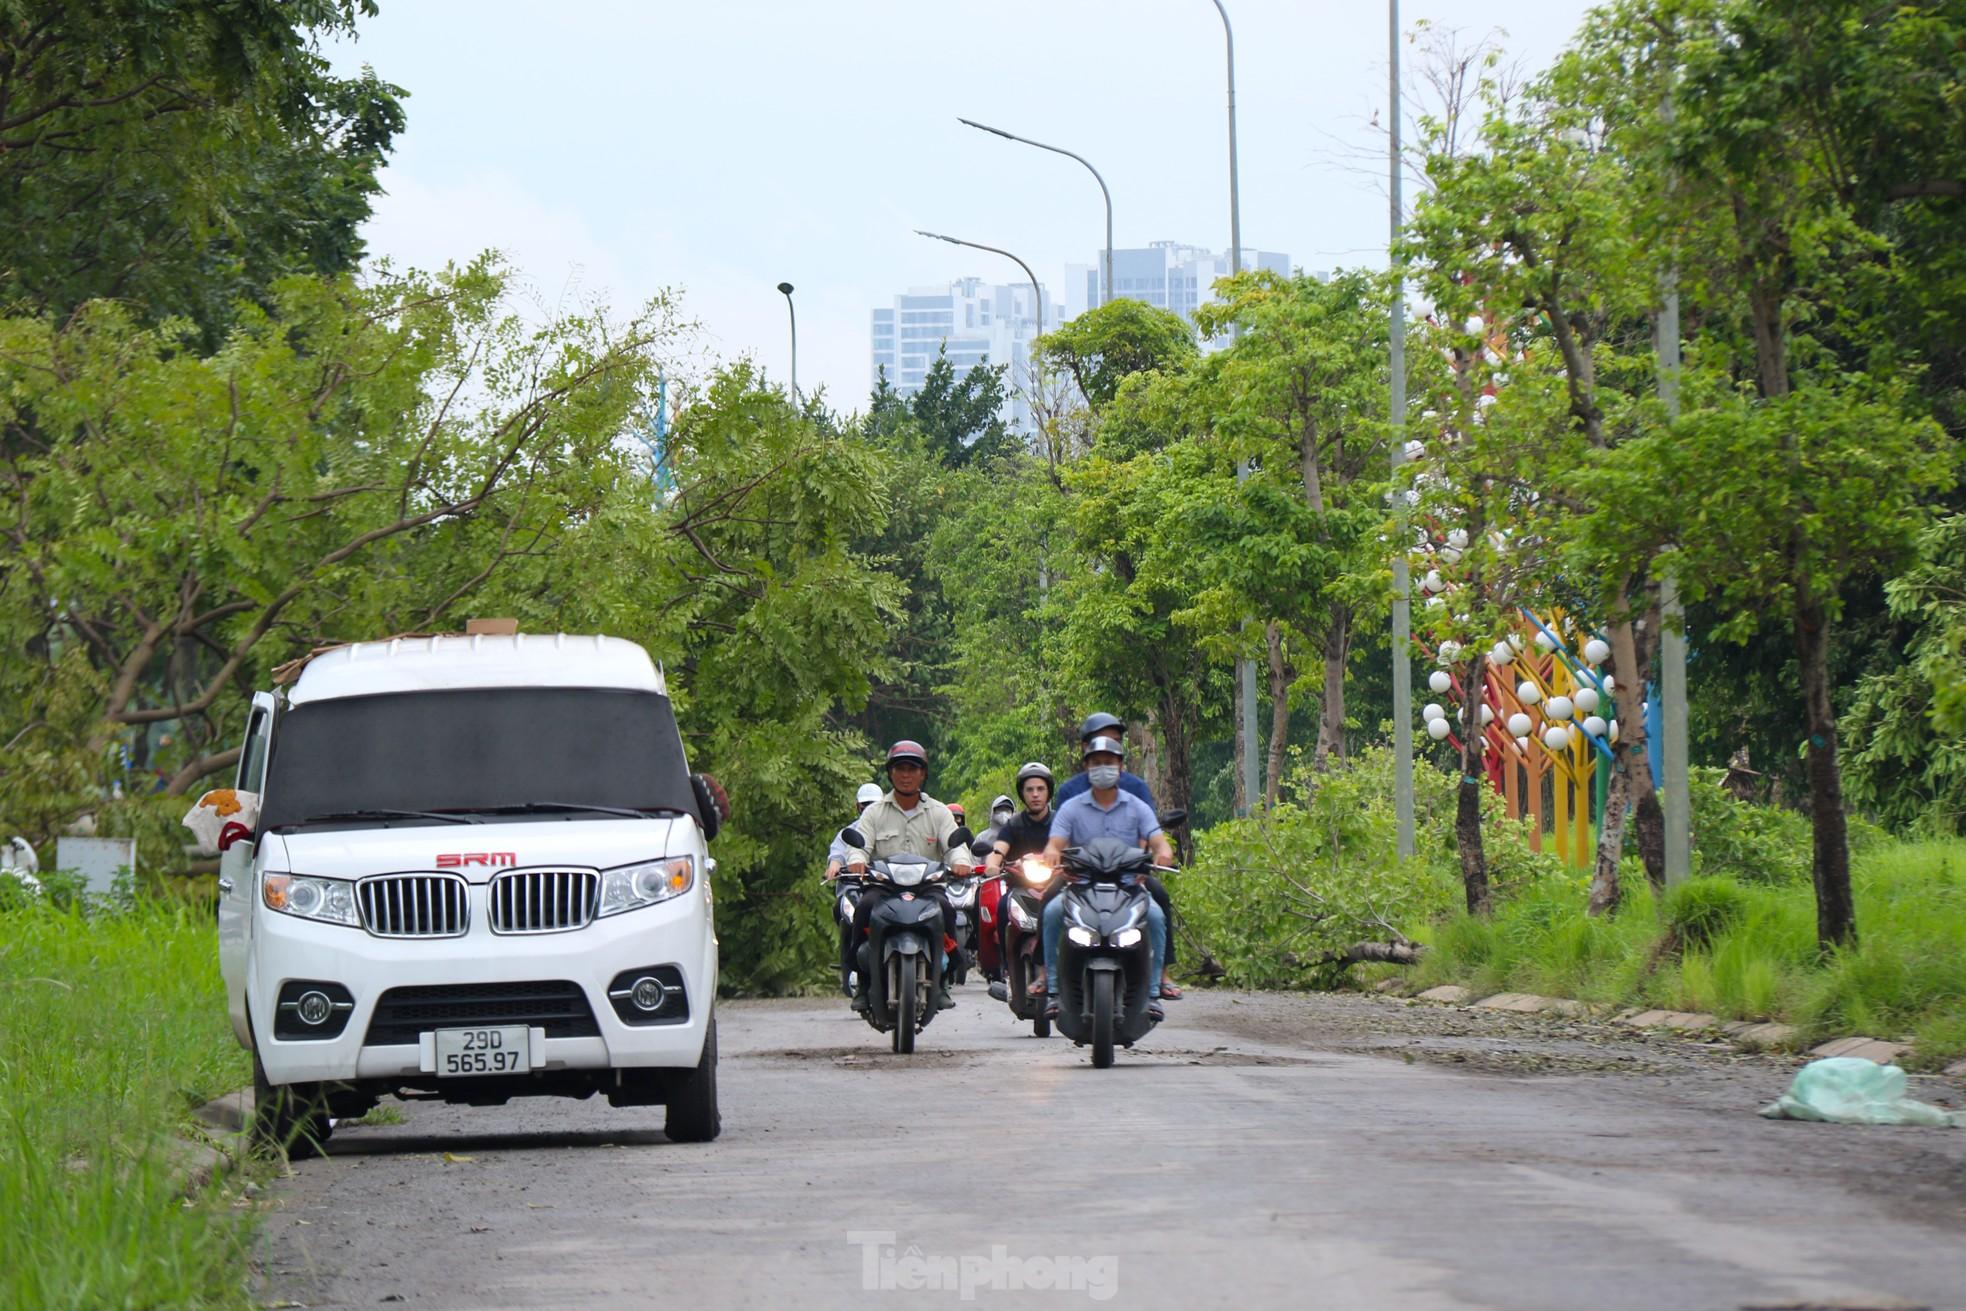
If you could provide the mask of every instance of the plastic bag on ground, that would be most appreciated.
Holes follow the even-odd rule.
[[[1763,1117],[1850,1124],[1966,1127],[1966,1116],[1906,1097],[1906,1073],[1897,1065],[1882,1065],[1860,1057],[1835,1057],[1815,1060],[1796,1073],[1788,1091],[1759,1112]]]

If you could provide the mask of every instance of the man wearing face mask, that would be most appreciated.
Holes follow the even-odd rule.
[[[1137,797],[1119,789],[1124,746],[1117,738],[1098,736],[1087,744],[1083,758],[1089,790],[1061,804],[1052,820],[1045,856],[1058,863],[1065,849],[1107,836],[1147,848],[1158,865],[1172,865],[1173,851],[1153,809]],[[1046,1016],[1054,1019],[1058,1011],[1057,947],[1063,932],[1064,902],[1054,886],[1043,907],[1042,932],[1047,978]],[[1163,969],[1168,943],[1168,917],[1159,898],[1150,901],[1147,914],[1154,984],[1148,1010],[1156,1018],[1162,1017]]]

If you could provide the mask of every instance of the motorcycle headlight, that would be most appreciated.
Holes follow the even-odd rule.
[[[1021,864],[1021,877],[1026,884],[1032,886],[1040,886],[1048,882],[1052,875],[1052,867],[1040,861],[1028,858]]]
[[[692,856],[679,856],[623,866],[603,871],[600,903],[597,915],[601,917],[622,913],[671,899],[689,891],[695,883],[695,862]]]
[[[269,872],[262,877],[262,899],[267,908],[296,917],[359,927],[360,921],[352,883],[343,880],[312,876]]]
[[[1028,932],[1035,931],[1038,925],[1038,920],[1021,902],[1012,898],[1009,903],[1009,914],[1014,924],[1021,930]]]
[[[1092,930],[1080,925],[1075,925],[1067,930],[1067,936],[1072,942],[1085,947],[1094,947],[1099,945],[1099,935]]]
[[[922,882],[929,867],[924,864],[909,862],[896,862],[889,865],[890,878],[895,885],[903,887],[915,887]]]
[[[1143,937],[1142,929],[1137,928],[1124,928],[1114,935],[1114,946],[1121,948],[1130,948],[1140,943]]]

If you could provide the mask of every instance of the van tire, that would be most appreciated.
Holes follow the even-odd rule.
[[[719,1136],[721,1125],[717,1094],[717,1050],[716,1021],[713,1014],[708,1023],[701,1057],[696,1067],[678,1074],[671,1085],[666,1105],[664,1131],[670,1140],[676,1142],[710,1142]]]
[[[307,1159],[320,1154],[321,1146],[330,1136],[332,1127],[321,1085],[312,1082],[278,1086],[269,1083],[257,1051],[253,1052],[254,1106],[249,1138],[254,1149],[277,1160],[282,1154],[289,1160]]]

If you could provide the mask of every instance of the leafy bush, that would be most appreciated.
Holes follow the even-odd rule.
[[[1729,878],[1709,875],[1690,879],[1668,891],[1664,905],[1666,926],[1683,949],[1706,949],[1745,918],[1749,899],[1741,884]]]
[[[1725,876],[1749,882],[1778,883],[1806,882],[1811,877],[1812,845],[1810,823],[1806,816],[1783,808],[1738,800],[1720,786],[1726,770],[1699,766],[1691,771],[1690,788],[1694,867],[1699,874]]]
[[[1344,969],[1343,952],[1359,941],[1398,941],[1401,927],[1447,910],[1454,887],[1439,859],[1400,864],[1392,804],[1390,752],[1376,748],[1322,774],[1300,765],[1285,793],[1302,801],[1281,804],[1265,814],[1221,824],[1198,835],[1195,863],[1167,880],[1188,942],[1203,948],[1227,970],[1226,981],[1243,986],[1303,986],[1327,981]],[[1436,821],[1450,810],[1442,777],[1422,769],[1415,806]]]

